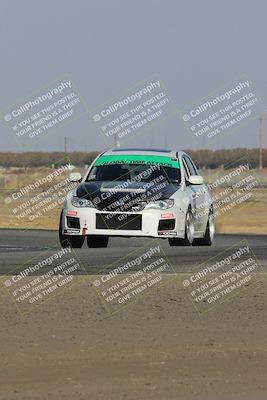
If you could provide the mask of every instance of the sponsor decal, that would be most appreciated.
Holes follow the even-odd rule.
[[[161,236],[177,236],[177,233],[172,231],[158,231],[158,235]]]
[[[77,216],[77,211],[67,211],[67,216]]]
[[[165,213],[161,214],[161,219],[175,219],[175,215],[172,213]]]
[[[79,234],[80,232],[79,228],[78,230],[72,229],[66,229],[65,228],[64,233],[72,233]]]
[[[96,161],[94,165],[97,166],[113,164],[127,164],[156,165],[175,168],[179,169],[180,165],[178,160],[165,156],[143,155],[111,155],[107,156],[104,155],[99,157]]]

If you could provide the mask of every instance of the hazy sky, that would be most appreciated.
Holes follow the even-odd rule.
[[[265,108],[267,97],[267,69],[265,40],[267,36],[267,2],[258,0],[251,2],[240,0],[188,0],[182,1],[176,0],[78,0],[74,1],[64,0],[0,0],[1,25],[0,40],[1,45],[0,110],[5,111],[10,105],[22,101],[65,74],[69,75],[78,88],[81,96],[90,111],[122,93],[126,93],[139,82],[156,75],[164,84],[175,107],[182,108],[201,99],[244,74],[252,81],[262,97],[262,103]],[[133,146],[183,148],[258,147],[258,119],[251,120],[240,129],[212,141],[196,142],[186,130],[181,118],[174,113],[163,121],[157,123],[148,131],[138,135],[133,135],[122,143],[123,147]],[[106,148],[99,130],[88,114],[84,114],[78,119],[57,128],[37,142],[32,141],[26,146],[15,140],[2,118],[0,124],[0,151],[47,150],[64,150],[64,136],[68,137],[68,150],[97,150]]]

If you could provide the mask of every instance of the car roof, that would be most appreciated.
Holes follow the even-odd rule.
[[[134,148],[115,148],[102,153],[102,155],[116,155],[120,154],[125,155],[147,155],[168,156],[172,158],[177,158],[177,153],[179,152],[175,150],[155,149]]]

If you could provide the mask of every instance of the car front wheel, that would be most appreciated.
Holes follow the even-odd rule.
[[[185,233],[184,238],[170,238],[168,239],[170,247],[171,246],[191,246],[193,242],[194,238],[194,225],[193,218],[190,208],[187,212],[185,220]]]
[[[199,238],[195,239],[194,240],[192,244],[194,246],[211,246],[214,240],[215,230],[215,222],[213,210],[211,209],[209,213],[208,221],[207,222],[205,234],[203,238]]]

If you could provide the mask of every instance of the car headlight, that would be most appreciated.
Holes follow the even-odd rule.
[[[76,207],[87,207],[94,208],[94,205],[92,201],[82,198],[73,196],[71,199],[71,204]]]
[[[173,207],[174,203],[174,200],[172,199],[168,199],[164,200],[160,200],[149,203],[146,205],[145,209],[156,209],[165,210],[170,208]]]

